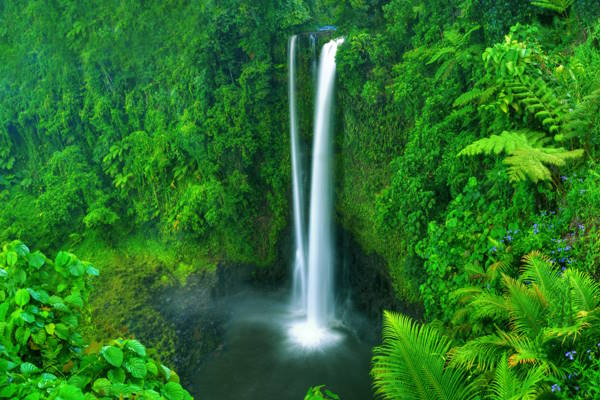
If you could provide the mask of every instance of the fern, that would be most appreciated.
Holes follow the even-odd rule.
[[[561,119],[562,127],[561,132],[555,136],[555,140],[562,141],[574,138],[589,138],[592,129],[597,120],[598,114],[600,114],[600,89],[599,87],[583,98],[582,102],[578,103],[572,111],[564,113]]]
[[[574,0],[535,0],[531,2],[532,5],[560,13],[565,13],[568,8],[573,4]]]
[[[590,312],[598,308],[600,297],[600,288],[598,284],[586,274],[576,270],[569,269],[566,273],[566,279],[567,277],[571,289],[570,293],[572,302],[577,312],[585,311],[586,312]]]
[[[521,131],[505,131],[499,135],[493,135],[488,138],[481,139],[469,145],[459,152],[459,156],[471,156],[481,154],[496,154],[505,153],[509,155],[503,162],[509,166],[508,171],[510,180],[514,182],[529,179],[534,182],[551,180],[552,174],[546,165],[561,167],[565,165],[567,160],[579,158],[583,155],[583,150],[568,151],[562,148],[545,147],[550,140],[541,132],[523,130]]]
[[[526,75],[521,75],[515,79],[507,82],[505,85],[509,94],[516,100],[519,105],[535,117],[551,133],[557,133],[560,129],[561,115],[565,114],[565,107],[557,98],[553,90],[547,85],[543,79],[533,79]],[[516,110],[520,110],[518,106]]]
[[[408,317],[385,311],[384,316],[383,344],[374,349],[373,367],[372,372],[377,393],[385,399],[413,399],[417,400],[442,399],[468,400],[474,398],[475,394],[474,385],[465,383],[464,373],[460,370],[446,367],[445,357],[451,343],[446,337],[439,334],[434,328],[417,324]]]
[[[505,352],[510,350],[510,346],[508,342],[498,334],[492,334],[479,337],[469,341],[462,346],[453,348],[450,353],[450,365],[455,367],[462,368],[471,369],[475,368],[480,371],[492,369],[497,363]]]
[[[530,370],[524,380],[520,380],[512,368],[510,368],[506,355],[504,355],[496,368],[494,376],[494,380],[491,386],[491,390],[492,394],[490,400],[535,400],[540,393],[538,386],[545,378],[544,370],[538,368],[534,368]]]

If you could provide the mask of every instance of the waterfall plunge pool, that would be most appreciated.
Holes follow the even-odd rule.
[[[198,399],[241,400],[259,400],[303,399],[310,386],[325,385],[345,400],[372,400],[371,383],[369,375],[372,343],[365,342],[358,337],[356,327],[335,323],[328,331],[326,341],[314,346],[306,346],[294,339],[289,330],[307,320],[302,316],[296,316],[291,312],[287,295],[264,295],[247,291],[221,301],[218,308],[228,315],[224,328],[223,345],[195,367],[190,364],[191,371],[186,371],[187,385],[191,393]],[[347,314],[344,319],[354,325],[363,323],[360,317]]]

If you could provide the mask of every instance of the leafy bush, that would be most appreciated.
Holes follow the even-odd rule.
[[[177,375],[167,367],[147,356],[145,346],[133,339],[116,339],[103,346],[98,343],[89,343],[82,335],[82,327],[90,317],[87,307],[90,285],[89,278],[98,275],[98,270],[91,265],[66,252],[59,252],[54,261],[49,259],[39,252],[31,252],[22,242],[13,242],[4,246],[0,256],[0,381],[0,398],[83,400],[88,399],[115,399],[134,398],[179,400],[192,399],[179,383]]]

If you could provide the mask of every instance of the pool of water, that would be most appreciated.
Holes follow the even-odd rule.
[[[369,374],[372,343],[362,342],[353,329],[340,323],[328,332],[330,339],[317,346],[306,347],[289,333],[300,321],[299,316],[294,316],[285,302],[280,299],[243,295],[227,301],[222,307],[228,310],[230,317],[226,324],[223,345],[195,368],[192,374],[186,373],[190,382],[188,388],[196,399],[240,400],[245,399],[268,400],[303,399],[309,387],[324,384],[344,400],[372,400],[371,385]]]

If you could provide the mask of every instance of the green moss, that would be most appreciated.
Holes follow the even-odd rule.
[[[176,345],[175,327],[161,314],[156,300],[159,293],[173,286],[184,286],[190,274],[206,271],[213,273],[216,269],[216,263],[204,256],[197,250],[191,250],[186,254],[178,253],[174,247],[155,239],[145,237],[141,234],[132,236],[114,246],[109,246],[93,238],[88,238],[76,245],[73,251],[99,268],[100,272],[90,299],[93,319],[87,333],[92,339],[100,340],[116,336],[132,336],[137,337],[147,344],[163,362],[172,363]]]

